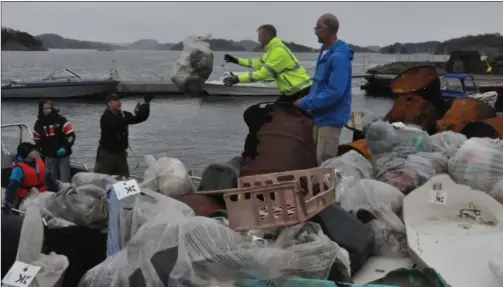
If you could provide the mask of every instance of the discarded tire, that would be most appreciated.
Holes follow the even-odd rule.
[[[484,120],[492,118],[496,116],[496,113],[494,109],[486,103],[474,98],[467,97],[463,98],[458,98],[452,101],[451,107],[446,113],[443,118],[436,122],[437,132],[450,131],[459,133],[464,127],[470,123]]]

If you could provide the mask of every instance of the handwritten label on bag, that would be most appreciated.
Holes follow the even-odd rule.
[[[136,180],[132,179],[131,180],[118,182],[113,185],[113,188],[118,200],[137,194],[141,192],[140,188]]]
[[[2,283],[10,286],[17,287],[26,287],[30,285],[41,268],[40,266],[36,266],[17,261],[16,260],[12,266],[4,278],[3,277]]]
[[[428,202],[436,204],[440,204],[445,205],[447,204],[447,195],[446,191],[442,190],[431,190],[429,193]]]

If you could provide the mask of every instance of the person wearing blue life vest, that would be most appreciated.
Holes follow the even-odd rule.
[[[351,62],[353,58],[353,51],[346,42],[338,39],[337,35],[339,28],[339,20],[332,14],[324,14],[318,20],[314,29],[319,41],[322,45],[321,53],[318,57],[312,85],[308,95],[296,101],[295,105],[305,110],[313,117],[315,126],[313,134],[313,137],[317,147],[317,161],[319,165],[326,160],[337,156],[340,135],[343,127],[348,121],[350,116],[352,100],[351,88],[352,74],[352,69]]]

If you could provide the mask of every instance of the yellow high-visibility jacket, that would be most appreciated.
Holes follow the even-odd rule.
[[[261,57],[252,59],[238,58],[238,64],[245,67],[254,68],[254,72],[250,72],[239,75],[239,83],[245,83],[263,81],[270,78],[274,79],[278,90],[285,95],[291,95],[302,90],[310,87],[312,83],[311,78],[304,67],[299,62],[290,50],[284,44],[279,38],[275,37],[264,47],[265,52]]]

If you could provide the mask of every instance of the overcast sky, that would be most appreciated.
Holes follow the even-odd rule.
[[[161,42],[177,42],[190,34],[201,35],[211,32],[214,37],[238,40],[249,39],[256,40],[256,29],[259,25],[268,23],[276,26],[280,38],[315,47],[319,46],[313,32],[316,20],[321,14],[329,12],[336,15],[340,22],[339,38],[358,45],[385,45],[397,42],[414,42],[432,40],[444,40],[455,37],[471,34],[503,32],[503,2],[323,2],[170,2],[7,2],[2,2],[1,20],[2,25],[34,34],[55,33],[67,38],[118,43],[126,43],[141,39],[153,38]]]

